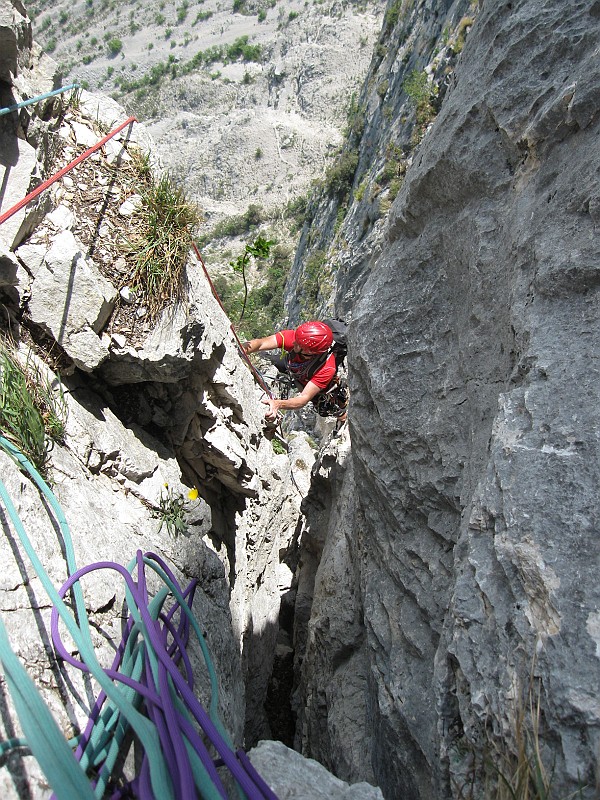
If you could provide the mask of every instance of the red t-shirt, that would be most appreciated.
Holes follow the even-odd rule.
[[[276,336],[278,347],[282,347],[288,355],[289,369],[293,376],[304,386],[310,381],[317,385],[321,389],[325,389],[336,374],[336,368],[335,357],[332,352],[321,367],[308,379],[302,375],[302,370],[309,367],[311,363],[320,358],[321,353],[304,361],[300,355],[293,352],[293,348],[295,341],[295,330],[290,329],[281,331],[275,334]]]

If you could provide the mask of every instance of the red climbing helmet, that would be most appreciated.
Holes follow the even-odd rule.
[[[295,331],[295,341],[302,349],[316,353],[322,353],[327,351],[333,342],[333,332],[327,325],[319,321],[309,321],[300,325]]]

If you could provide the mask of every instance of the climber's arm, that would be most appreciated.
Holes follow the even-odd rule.
[[[266,350],[272,350],[276,349],[280,346],[277,340],[277,334],[273,334],[266,337],[254,339],[243,343],[243,347],[246,353],[250,354]]]

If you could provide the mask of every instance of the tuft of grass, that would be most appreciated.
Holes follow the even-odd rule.
[[[40,368],[29,356],[23,365],[17,355],[13,346],[4,341],[0,341],[0,423],[6,436],[34,465],[41,475],[46,475],[48,457],[52,441],[62,441],[64,437],[66,414],[66,408],[62,392],[56,393]]]
[[[201,220],[199,208],[187,199],[183,189],[175,185],[168,174],[163,174],[157,180],[152,177],[148,161],[142,157],[138,167],[141,175],[146,178],[146,188],[141,192],[142,202],[137,216],[138,231],[127,243],[128,254],[134,256],[135,262],[132,287],[148,308],[150,318],[154,320],[165,305],[182,300],[185,283],[185,267],[195,231]]]

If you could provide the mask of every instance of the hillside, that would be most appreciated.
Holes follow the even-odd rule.
[[[133,2],[78,2],[37,0],[28,6],[36,39],[58,62],[65,82],[77,81],[111,95],[147,123],[165,165],[182,182],[211,219],[244,212],[250,202],[265,206],[273,215],[308,189],[312,180],[320,176],[332,151],[340,145],[351,95],[358,91],[367,70],[385,6],[384,0],[349,2],[250,2],[207,0],[199,3]]]

